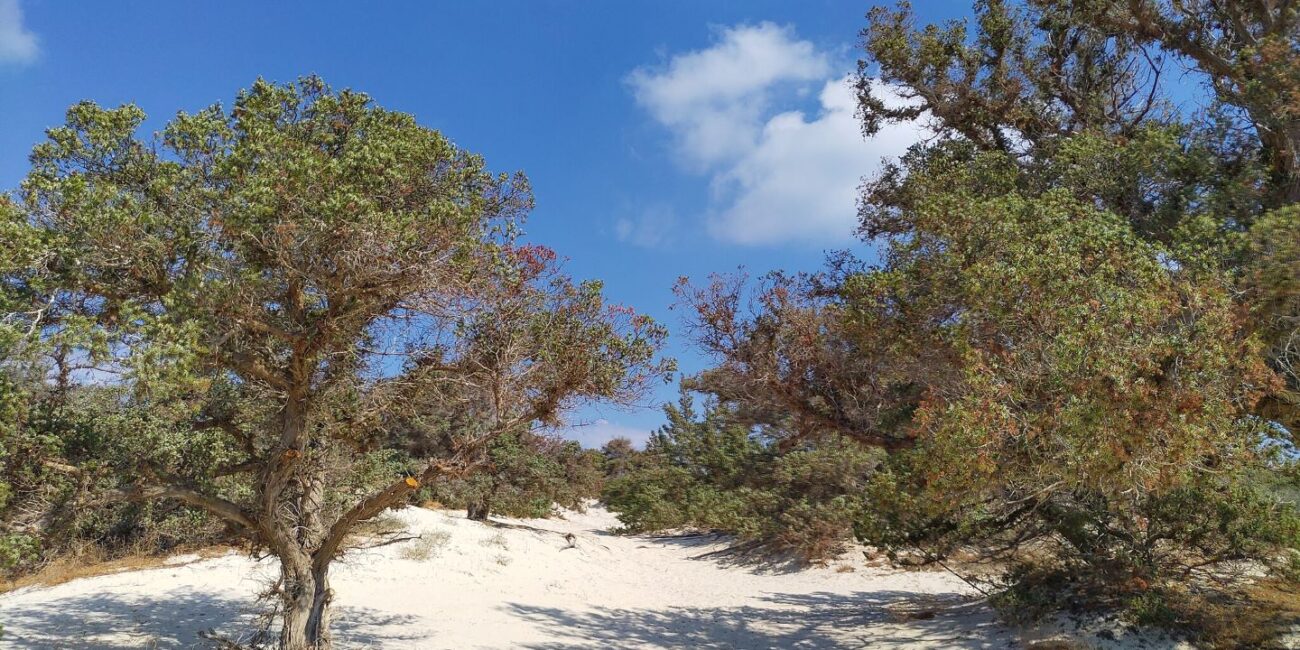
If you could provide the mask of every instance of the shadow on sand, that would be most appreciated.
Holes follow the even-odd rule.
[[[968,598],[947,593],[919,600],[915,593],[885,591],[838,594],[822,592],[807,594],[772,594],[762,599],[772,605],[728,608],[679,608],[652,610],[599,608],[582,612],[519,604],[509,605],[510,611],[562,640],[524,645],[532,650],[614,647],[642,647],[724,649],[775,649],[908,648],[923,644],[945,648],[979,649],[1015,647],[1015,635],[994,623],[987,609]]]
[[[978,649],[1014,647],[1015,634],[995,624],[987,606],[955,593],[918,596],[915,592],[886,590],[851,593],[772,593],[752,605],[731,607],[670,607],[654,609],[563,608],[537,604],[504,603],[501,610],[545,636],[546,641],[512,646],[543,650],[632,647],[723,649],[769,649],[911,648],[922,644],[943,648]],[[92,648],[195,648],[215,645],[199,636],[201,631],[214,629],[234,641],[248,641],[255,621],[254,604],[245,597],[174,589],[138,595],[91,592],[25,605],[7,605],[0,615],[6,629],[0,645],[7,648],[88,650]],[[389,613],[344,603],[336,609],[333,631],[339,648],[445,648],[448,641],[429,634],[431,620]]]
[[[104,592],[82,594],[49,602],[24,606],[7,605],[0,614],[4,630],[0,643],[3,648],[79,650],[126,648],[190,648],[215,647],[215,643],[199,637],[201,631],[214,629],[231,640],[247,640],[254,633],[255,604],[245,599],[233,599],[217,594],[173,590],[152,596],[128,596]],[[390,643],[418,638],[403,636],[401,631],[413,618],[360,607],[344,605],[336,607],[332,629],[339,646],[345,648],[368,647],[381,648]]]
[[[724,567],[744,570],[754,574],[773,575],[798,573],[809,568],[810,563],[793,553],[775,551],[757,542],[738,542],[732,536],[720,533],[700,533],[676,535],[647,535],[629,536],[639,542],[639,547],[675,547],[694,554],[688,559],[712,562]]]

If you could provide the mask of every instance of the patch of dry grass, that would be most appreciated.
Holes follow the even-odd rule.
[[[495,547],[504,550],[508,550],[508,542],[506,538],[502,533],[498,532],[494,536],[483,541],[481,545]]]
[[[450,541],[451,533],[441,530],[424,530],[418,539],[412,541],[401,549],[398,554],[403,559],[422,561],[437,557]]]
[[[1189,626],[1196,631],[1197,640],[1207,647],[1218,648],[1256,648],[1269,647],[1278,637],[1300,622],[1300,587],[1281,580],[1263,580],[1232,593],[1220,593],[1209,596],[1188,596],[1178,607],[1188,620]]]
[[[1064,639],[1051,639],[1039,641],[1031,642],[1025,646],[1031,650],[1091,650],[1091,647],[1081,642]]]
[[[87,544],[82,550],[55,558],[36,571],[10,580],[0,579],[0,594],[30,586],[49,587],[59,585],[78,579],[167,566],[182,566],[190,562],[168,564],[168,559],[179,553],[175,552],[165,554],[140,552],[108,559],[98,547]],[[228,546],[212,546],[183,551],[197,556],[192,562],[224,555],[233,549]]]
[[[398,542],[405,541],[407,532],[405,524],[395,516],[389,515],[381,515],[358,523],[346,536],[344,544],[345,549],[361,549],[372,548]]]

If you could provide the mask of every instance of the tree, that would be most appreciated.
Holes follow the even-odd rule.
[[[608,478],[601,499],[617,514],[625,532],[648,532],[672,529],[692,528],[740,533],[742,528],[749,528],[741,520],[751,520],[747,499],[751,476],[770,473],[770,458],[759,441],[751,437],[747,428],[728,421],[726,410],[707,403],[699,413],[690,393],[683,389],[677,404],[666,404],[663,408],[667,423],[651,435],[644,451],[637,454],[634,462],[622,462]]]
[[[964,140],[976,149],[1015,153],[1028,178],[1040,179],[1039,171],[1067,172],[1071,163],[1068,143],[1083,138],[1108,140],[1123,157],[1081,172],[1093,175],[1097,183],[1074,183],[1071,188],[1129,220],[1140,236],[1164,244],[1167,252],[1182,264],[1209,265],[1246,276],[1252,263],[1249,230],[1268,213],[1300,201],[1300,116],[1294,99],[1300,86],[1300,10],[1286,2],[1034,0],[1021,4],[998,0],[977,3],[974,34],[964,22],[917,27],[909,5],[874,9],[862,34],[867,57],[861,62],[858,88],[865,133],[874,133],[883,123],[929,115],[942,141]],[[903,168],[895,166],[867,184],[862,205],[862,232],[868,236],[903,235],[892,216],[908,197],[901,191]],[[1300,425],[1300,413],[1292,396],[1300,388],[1281,357],[1270,362],[1288,381],[1283,392],[1262,396],[1256,413],[1294,432]],[[1161,75],[1172,60],[1206,82],[1206,94],[1189,108],[1176,108]],[[1286,317],[1254,310],[1258,328],[1274,328]],[[902,106],[884,101],[877,78],[906,100]]]
[[[909,181],[924,199],[909,215],[914,237],[893,242],[883,274],[851,277],[844,287],[851,318],[867,322],[895,318],[891,305],[909,302],[904,324],[922,350],[943,350],[954,371],[938,384],[927,382],[905,426],[917,442],[895,458],[892,468],[907,479],[884,487],[912,525],[894,519],[873,530],[877,536],[904,531],[914,540],[980,541],[1010,543],[1015,550],[1025,540],[1055,539],[1063,543],[1059,556],[1078,578],[1121,590],[1135,574],[1149,585],[1178,576],[1190,557],[1214,563],[1242,551],[1236,544],[1195,546],[1202,532],[1170,534],[1151,512],[1154,504],[1191,491],[1208,501],[1220,499],[1257,469],[1269,466],[1263,450],[1270,431],[1249,416],[1256,399],[1274,389],[1275,378],[1264,365],[1260,345],[1237,310],[1228,278],[1168,265],[1159,247],[1141,241],[1121,217],[1078,203],[1064,189],[1026,197],[1009,186],[1019,173],[1003,154],[983,154],[957,168],[945,165],[913,170]],[[1259,536],[1261,546],[1294,544],[1284,532]],[[1289,510],[1274,498],[1279,513]]]
[[[579,443],[527,431],[505,432],[485,447],[486,460],[478,469],[464,477],[450,479],[433,487],[433,494],[437,500],[445,504],[466,508],[468,519],[483,521],[495,512],[510,517],[539,518],[551,516],[557,506],[574,510],[582,510],[587,500],[599,496],[601,477],[598,452],[583,450]]]
[[[1295,274],[1291,205],[1297,197],[1294,97],[1300,77],[1300,14],[1288,3],[1031,0],[977,2],[973,31],[963,22],[917,27],[907,4],[870,13],[858,86],[865,133],[885,122],[928,115],[937,137],[863,185],[862,234],[887,240],[890,254],[882,274],[846,274],[831,293],[856,321],[901,338],[893,365],[919,363],[931,372],[905,421],[916,437],[913,447],[893,456],[875,494],[883,506],[862,528],[869,537],[935,546],[974,542],[1015,549],[1025,540],[1053,539],[1059,545],[1045,565],[1011,575],[1013,589],[1036,583],[1111,595],[1139,585],[1152,591],[1129,597],[1146,603],[1198,563],[1252,556],[1267,563],[1298,544],[1295,506],[1284,496],[1294,463],[1274,445],[1291,448],[1298,421],[1292,349],[1296,323],[1287,291]],[[1163,73],[1172,60],[1208,80],[1208,92],[1189,108],[1170,101]],[[901,106],[880,99],[880,80],[907,101]],[[940,366],[957,371],[932,383]],[[916,387],[911,370],[900,385]]]
[[[1243,61],[1230,85],[1193,116],[1166,99],[1160,79],[1165,59],[1184,56],[1174,45],[1107,21],[1142,3],[1032,2],[1027,4],[977,2],[973,30],[964,21],[917,27],[907,4],[870,13],[857,89],[866,134],[891,120],[926,119],[935,135],[863,185],[861,234],[883,248],[878,266],[842,254],[816,275],[773,274],[754,284],[733,276],[678,288],[693,314],[696,338],[717,362],[694,380],[749,424],[764,427],[786,451],[831,433],[886,452],[858,532],[871,543],[920,549],[934,559],[965,543],[1042,565],[1008,575],[1011,590],[1034,583],[1087,591],[1091,602],[1156,602],[1198,568],[1246,557],[1270,564],[1300,544],[1295,507],[1278,488],[1295,466],[1285,453],[1294,421],[1294,390],[1285,383],[1292,328],[1293,224],[1286,207],[1289,178],[1254,129],[1284,122],[1296,39],[1291,8],[1266,4],[1241,12],[1221,3],[1160,4],[1169,20],[1201,11],[1202,40],[1222,36],[1219,52]],[[1233,34],[1244,28],[1262,43],[1260,26],[1275,30],[1266,66]],[[1038,556],[1015,555],[1031,542]]]
[[[216,471],[197,471],[156,453],[120,469],[119,499],[175,499],[220,517],[280,559],[281,648],[329,648],[330,566],[354,525],[400,503],[424,483],[472,469],[494,437],[534,422],[553,423],[578,400],[628,400],[671,367],[654,356],[664,331],[647,318],[603,302],[599,282],[574,283],[560,271],[553,251],[518,243],[518,226],[533,202],[525,177],[489,174],[481,157],[460,149],[409,115],[383,110],[362,93],[333,90],[314,77],[282,86],[260,80],[238,95],[230,111],[218,106],[177,116],[150,142],[136,138],[145,114],[133,105],[108,110],[87,102],[75,105],[32,154],[33,168],[2,228],[40,245],[27,266],[5,269],[5,283],[30,299],[28,313],[11,314],[46,344],[65,342],[132,393],[138,407],[150,409],[227,459]],[[429,452],[411,474],[392,476],[376,491],[350,481],[367,455],[389,445],[396,435]]]
[[[606,478],[618,478],[626,474],[634,464],[640,452],[636,450],[629,438],[620,436],[610,440],[603,445],[600,451],[602,457],[601,461]]]
[[[1261,343],[1234,302],[1233,284],[1223,275],[1168,264],[1168,253],[1137,236],[1124,218],[1078,200],[1065,187],[1029,195],[1017,189],[1023,172],[1007,154],[989,152],[951,157],[935,152],[906,175],[911,203],[896,218],[906,220],[908,236],[888,240],[884,262],[876,269],[843,264],[822,275],[799,278],[775,276],[751,290],[726,280],[682,292],[695,311],[698,336],[718,360],[696,383],[733,408],[737,418],[774,436],[785,459],[810,442],[834,435],[883,452],[883,466],[864,483],[858,533],[864,541],[891,549],[920,550],[932,560],[972,544],[992,559],[1039,562],[1040,569],[1009,574],[1012,589],[1051,578],[1063,591],[1082,592],[1092,604],[1167,593],[1200,567],[1246,557],[1268,564],[1300,542],[1295,508],[1258,482],[1258,475],[1286,465],[1269,450],[1272,431],[1250,415],[1256,399],[1276,389],[1276,378],[1264,364]]]
[[[687,528],[728,533],[740,540],[737,549],[781,553],[791,552],[804,561],[824,561],[842,549],[864,509],[871,507],[864,494],[883,456],[876,451],[834,435],[802,440],[790,448],[778,449],[772,436],[750,429],[734,407],[709,398],[698,408],[691,392],[684,390],[677,404],[665,405],[666,424],[654,433],[635,464],[606,482],[602,500],[618,515],[625,532],[644,532]]]

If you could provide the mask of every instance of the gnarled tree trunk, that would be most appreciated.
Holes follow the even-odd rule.
[[[329,585],[328,574],[328,564],[313,571],[314,587],[312,606],[307,623],[307,634],[309,639],[314,639],[317,649],[321,650],[332,647],[332,640],[329,633],[330,613],[333,592]]]
[[[331,596],[327,576],[328,564],[317,566],[307,554],[287,554],[281,557],[281,589],[282,625],[279,647],[283,650],[327,650],[332,647],[328,629]]]
[[[329,586],[328,575],[329,564],[333,557],[334,549],[322,548],[328,530],[321,519],[325,484],[321,471],[305,471],[299,482],[301,492],[297,499],[297,534],[294,538],[297,548],[291,550],[282,560],[284,628],[281,637],[281,648],[288,650],[327,650],[333,646],[329,628],[332,591]]]
[[[467,508],[467,518],[476,521],[486,521],[490,513],[490,501],[485,498],[478,501],[470,503]]]
[[[280,638],[280,649],[285,650],[328,650],[333,647],[329,629],[332,594],[328,580],[328,564],[316,568],[293,559],[282,565],[282,589],[283,625]]]

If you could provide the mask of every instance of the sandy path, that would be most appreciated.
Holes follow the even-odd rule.
[[[697,556],[720,547],[709,541],[610,536],[604,532],[617,522],[600,508],[562,520],[497,520],[493,526],[469,521],[460,513],[411,508],[395,513],[413,532],[447,538],[431,558],[407,559],[414,541],[351,554],[335,567],[336,637],[343,648],[529,648],[533,649],[661,647],[684,648],[1020,648],[1022,635],[995,624],[987,607],[971,598],[970,589],[949,574],[855,567],[855,571],[836,571],[842,564],[800,571],[736,566]],[[274,571],[274,563],[233,555],[173,566],[85,579],[52,588],[21,590],[0,596],[1,648],[188,648],[202,645],[197,633],[210,628],[235,639],[248,638],[257,594]],[[1121,635],[1115,644],[1092,638],[1080,646],[1166,647],[1172,644]],[[575,534],[577,547],[568,549],[563,534]]]

